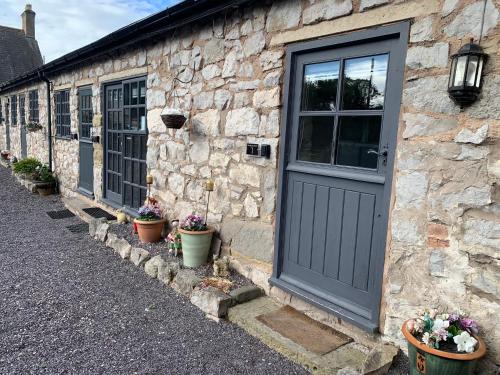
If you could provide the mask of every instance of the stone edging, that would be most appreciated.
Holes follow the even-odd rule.
[[[182,268],[179,261],[165,261],[159,254],[151,258],[147,250],[137,247],[133,247],[127,240],[109,232],[110,224],[104,219],[92,219],[89,223],[89,233],[93,238],[102,242],[112,249],[123,259],[128,260],[136,266],[142,268],[147,275],[160,281],[190,299],[191,303],[201,309],[208,317],[217,321],[221,318],[227,317],[228,309],[236,304],[245,302],[263,295],[263,290],[256,286],[244,286],[236,289],[227,294],[214,287],[199,289],[198,284],[203,280],[198,277],[193,269]]]

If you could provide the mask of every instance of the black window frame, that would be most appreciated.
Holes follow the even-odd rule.
[[[17,126],[18,116],[17,109],[18,111],[17,95],[12,95],[10,101],[10,107],[11,125],[12,127],[16,127]]]
[[[63,139],[71,139],[71,123],[70,100],[70,91],[71,90],[67,89],[54,92],[55,112],[56,137]]]
[[[38,90],[31,90],[28,95],[29,97],[29,122],[39,123],[39,111],[38,94]]]
[[[21,126],[27,125],[26,124],[26,103],[25,98],[27,97],[23,94],[20,94],[18,97],[19,109],[19,121]]]
[[[10,125],[10,103],[9,98],[6,98],[5,107],[5,123],[6,125]]]

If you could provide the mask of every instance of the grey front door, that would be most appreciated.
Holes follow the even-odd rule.
[[[26,116],[25,108],[26,104],[25,100],[25,96],[23,95],[24,96],[19,96],[19,103],[20,125],[20,134],[21,154],[21,158],[23,159],[27,158],[27,139],[26,118],[25,114]]]
[[[6,134],[6,149],[10,151],[11,146],[10,133],[10,115],[9,110],[10,106],[9,99],[6,100],[5,109],[5,122],[6,130],[5,128]]]
[[[146,197],[146,164],[147,142],[146,107],[146,82],[144,77],[127,80],[117,84],[106,86],[105,109],[105,125],[106,129],[105,150],[105,197],[114,204],[127,207],[136,210],[142,205]]]
[[[362,32],[346,36],[296,45],[288,50],[288,64],[290,75],[286,90],[289,95],[286,112],[286,144],[281,161],[282,165],[276,267],[271,282],[370,331],[377,330],[387,227],[387,214],[389,205],[392,168],[401,96],[406,41],[404,23],[402,32],[379,35],[374,41],[363,38],[373,38],[373,32]]]
[[[86,195],[93,196],[94,189],[93,188],[93,154],[92,131],[93,108],[92,107],[92,92],[91,88],[81,88],[78,92],[79,116],[79,190]]]

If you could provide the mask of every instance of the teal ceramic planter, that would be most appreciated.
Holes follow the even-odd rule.
[[[478,348],[472,353],[451,353],[431,348],[417,340],[406,328],[406,322],[402,326],[402,331],[408,342],[408,354],[410,365],[410,375],[473,375],[477,364],[478,360],[485,355],[486,349],[484,341],[480,338],[475,336],[478,341]]]
[[[179,233],[181,234],[181,238],[183,257],[183,265],[186,267],[194,268],[204,264],[207,262],[213,234],[214,230],[211,228],[205,231],[187,231],[179,228]]]

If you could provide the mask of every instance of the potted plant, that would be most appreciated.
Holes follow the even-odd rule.
[[[207,262],[209,251],[214,230],[206,224],[201,216],[193,214],[191,214],[182,222],[180,228],[178,229],[181,236],[183,259],[183,263],[185,267],[197,267]]]
[[[40,130],[43,128],[42,125],[37,122],[28,122],[25,126],[27,131],[30,132],[35,132]]]
[[[134,221],[138,235],[141,242],[149,243],[158,242],[161,238],[162,231],[166,220],[163,216],[163,211],[157,201],[153,198],[148,198],[145,204],[141,207],[140,207],[138,212],[139,216]]]
[[[40,195],[45,196],[50,195],[54,193],[56,180],[48,166],[44,165],[36,168],[35,172],[31,175],[35,183],[37,191]]]
[[[410,375],[473,375],[477,360],[484,356],[486,351],[485,343],[478,335],[478,327],[476,322],[467,316],[455,313],[439,313],[435,310],[430,310],[416,319],[407,320],[403,325],[402,332],[407,340],[410,365]]]
[[[10,152],[6,150],[2,150],[0,154],[2,159],[4,160],[8,160],[8,159]]]
[[[42,163],[34,158],[28,158],[18,161],[12,158],[13,168],[14,173],[19,175],[23,178],[29,179],[33,179],[35,173],[38,168],[42,167]]]

